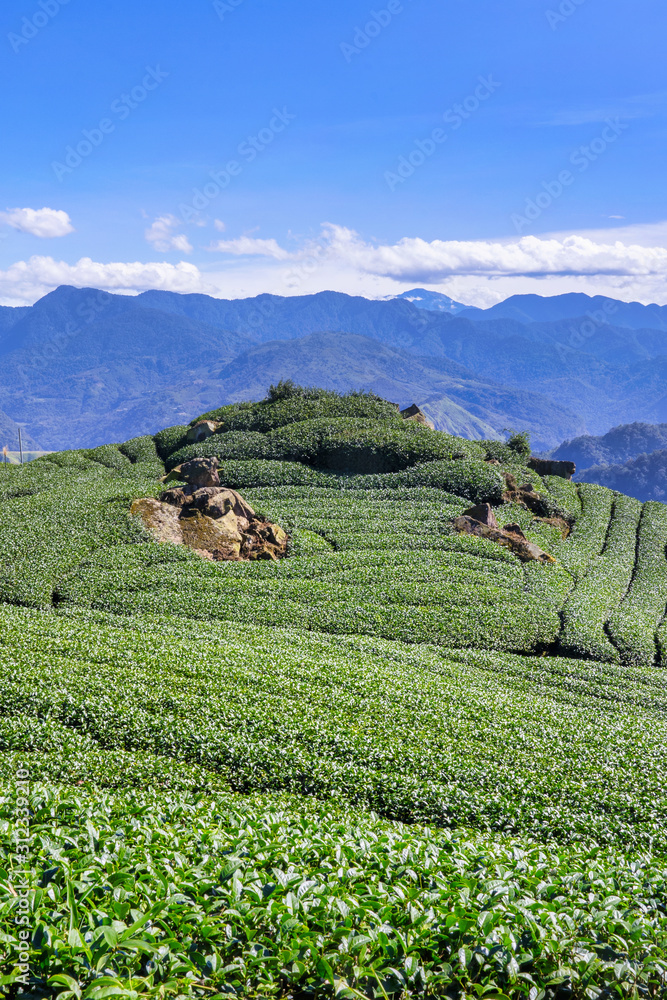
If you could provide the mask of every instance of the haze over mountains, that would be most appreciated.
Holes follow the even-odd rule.
[[[283,377],[336,389],[369,389],[404,406],[417,401],[441,428],[470,437],[500,436],[506,426],[530,430],[535,448],[545,450],[583,434],[603,434],[617,424],[638,421],[657,423],[667,420],[667,308],[574,294],[545,298],[533,295],[515,296],[487,310],[472,309],[436,293],[417,288],[391,300],[373,300],[332,292],[294,297],[263,295],[250,299],[229,300],[157,291],[130,296],[62,286],[27,308],[0,307],[0,434],[14,434],[16,420],[24,424],[29,437],[46,449],[92,446],[187,421],[200,412],[226,402],[263,397],[268,385]]]

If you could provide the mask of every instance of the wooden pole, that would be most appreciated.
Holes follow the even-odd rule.
[[[20,463],[22,466],[23,462],[23,457],[22,442],[21,429],[19,426],[18,431],[19,446],[20,456]]]

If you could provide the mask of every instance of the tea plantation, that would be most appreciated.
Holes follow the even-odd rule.
[[[260,403],[234,404],[203,416],[218,423],[214,435],[193,445],[186,426],[98,449],[54,454],[0,471],[0,995],[87,1000],[187,997],[378,998],[427,997],[548,1000],[667,996],[667,505],[638,502],[601,487],[539,476],[525,468],[525,442],[468,442],[402,419],[393,406],[373,397],[290,388]],[[161,494],[160,476],[194,455],[217,455],[222,480],[290,534],[289,557],[281,561],[211,562],[186,548],[155,542],[128,513],[133,499]],[[456,533],[451,522],[476,502],[490,502],[501,525],[515,523],[556,561],[525,563],[494,541]],[[540,496],[540,512],[503,498],[506,474],[531,483]]]

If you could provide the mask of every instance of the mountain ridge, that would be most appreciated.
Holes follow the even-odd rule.
[[[500,433],[507,425],[530,428],[536,449],[547,450],[582,434],[601,434],[620,421],[667,419],[667,344],[662,343],[663,308],[619,303],[611,325],[562,315],[584,304],[614,301],[584,296],[513,297],[506,312],[516,312],[517,302],[552,318],[522,322],[514,315],[500,316],[498,307],[483,311],[484,321],[473,320],[469,307],[456,313],[419,307],[411,298],[423,294],[439,297],[420,288],[385,301],[329,291],[295,297],[267,295],[225,301],[198,294],[151,291],[132,296],[62,285],[30,307],[0,312],[0,406],[12,420],[22,422],[44,449],[89,446],[154,430],[160,424],[183,421],[208,408],[248,396],[251,384],[260,393],[273,378],[261,359],[270,356],[282,375],[302,382],[304,365],[313,384],[330,384],[351,389],[373,388],[406,405],[415,402],[427,408],[438,426],[465,435]],[[313,335],[326,336],[326,353],[308,358],[305,352]],[[636,319],[657,326],[618,326],[627,305]],[[407,365],[410,372],[402,397],[396,373]],[[274,345],[268,354],[251,354],[266,344]],[[281,359],[291,358],[292,369],[280,368]],[[263,377],[250,369],[259,363]],[[355,343],[354,358],[345,353]],[[363,345],[347,337],[366,338]]]

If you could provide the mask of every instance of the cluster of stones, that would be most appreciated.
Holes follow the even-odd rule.
[[[491,505],[487,503],[471,507],[453,521],[455,529],[459,532],[486,538],[511,550],[524,562],[534,561],[552,563],[556,561],[553,557],[528,540],[520,526],[514,522],[501,527],[498,523]],[[565,539],[570,534],[572,524],[563,518],[543,516],[545,512],[545,503],[530,482],[519,485],[514,476],[506,472],[505,477],[506,489],[503,495],[503,503],[511,503],[522,507],[532,512],[535,516],[534,520],[556,527]]]
[[[258,515],[236,491],[224,487],[220,483],[217,458],[199,458],[183,464],[172,471],[164,480],[185,483],[165,490],[158,499],[146,498],[135,500],[131,508],[131,514],[140,518],[146,528],[156,540],[187,546],[205,558],[216,561],[265,560],[277,560],[287,555],[288,537],[282,528]]]
[[[528,540],[518,524],[508,524],[503,527],[498,525],[494,512],[490,504],[482,504],[470,508],[453,521],[455,529],[460,532],[488,539],[512,551],[520,559],[525,562],[535,561],[552,563],[556,561],[553,557]]]

